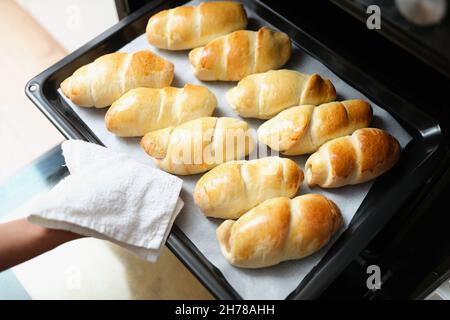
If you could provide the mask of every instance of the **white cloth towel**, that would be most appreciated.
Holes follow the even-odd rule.
[[[174,221],[184,204],[179,197],[182,185],[182,180],[174,176],[137,161],[124,154],[119,154],[98,145],[76,140],[69,140],[62,144],[63,155],[70,174],[39,200],[28,214],[28,219],[33,223],[49,228],[66,230],[87,236],[108,240],[130,250],[142,258],[153,262],[157,260],[161,249],[169,233]]]

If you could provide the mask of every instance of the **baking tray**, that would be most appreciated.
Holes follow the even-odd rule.
[[[403,151],[400,161],[389,173],[377,179],[347,228],[332,246],[321,260],[287,297],[289,299],[307,299],[316,298],[340,273],[382,228],[385,224],[428,180],[435,166],[443,157],[442,134],[437,122],[372,78],[343,57],[338,56],[332,49],[323,45],[320,40],[311,36],[261,2],[248,0],[243,2],[246,7],[277,28],[287,33],[291,38],[293,43],[321,62],[338,76],[391,114],[413,138]],[[158,11],[183,4],[188,1],[172,1],[156,0],[149,3],[62,60],[28,82],[25,88],[26,94],[67,139],[81,139],[99,144],[103,144],[70,107],[58,93],[59,84],[79,67],[104,54],[116,51],[142,33],[150,16]],[[174,226],[166,244],[177,256],[217,298],[224,299],[241,298],[225,279],[219,270],[208,261],[178,227]]]

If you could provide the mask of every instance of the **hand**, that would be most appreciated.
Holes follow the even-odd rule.
[[[80,235],[66,231],[60,230],[49,229],[30,223],[26,218],[21,219],[1,224],[0,225],[0,271],[4,270],[51,250],[60,245],[69,241],[84,237]]]

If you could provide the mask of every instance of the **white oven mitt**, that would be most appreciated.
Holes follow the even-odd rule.
[[[137,161],[124,154],[119,154],[98,145],[76,140],[69,140],[62,144],[63,154],[70,174],[39,200],[29,213],[28,218],[30,222],[49,228],[66,230],[83,235],[111,241],[133,252],[139,256],[152,262],[156,261],[168,235],[174,221],[184,204],[179,197],[182,185],[182,180],[174,176]]]

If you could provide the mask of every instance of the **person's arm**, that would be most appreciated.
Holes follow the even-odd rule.
[[[24,218],[1,224],[0,225],[0,271],[4,270],[23,262],[48,251],[66,242],[80,238],[83,236],[69,232],[60,230],[47,229],[31,223]]]

